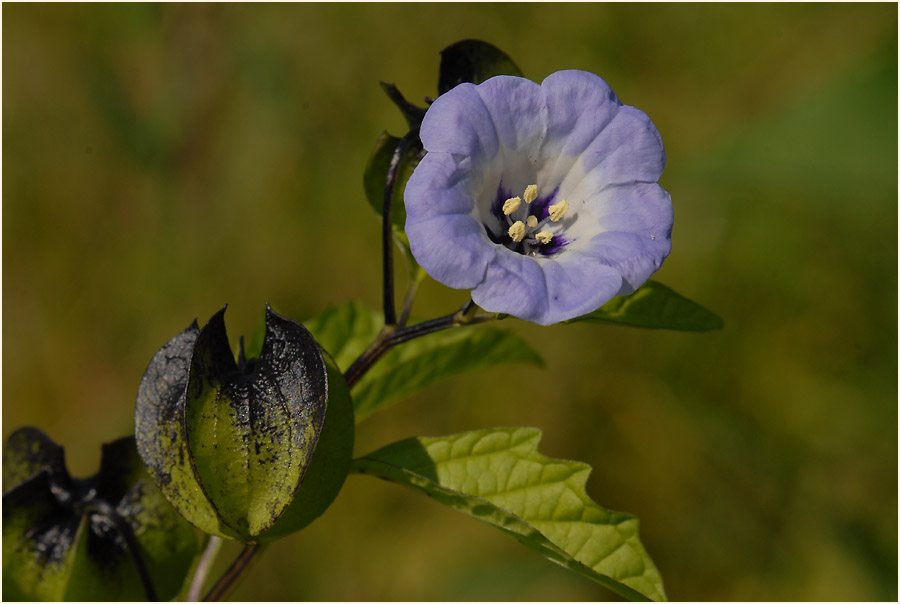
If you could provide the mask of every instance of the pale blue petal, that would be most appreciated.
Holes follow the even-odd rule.
[[[483,226],[478,220],[468,215],[452,214],[434,216],[418,221],[407,228],[407,234],[413,256],[432,278],[450,287],[458,289],[475,287],[484,280],[487,267],[493,258],[495,246],[487,237]]]
[[[470,214],[476,204],[467,190],[467,178],[471,161],[469,158],[460,159],[445,153],[429,152],[420,162],[407,183],[404,193],[404,202],[407,215],[406,232],[418,222],[437,215],[454,214]]]
[[[404,195],[407,217],[405,229],[413,255],[421,266],[435,279],[453,288],[472,288],[484,278],[487,264],[494,255],[494,245],[488,238],[481,222],[470,214],[474,207],[474,201],[466,190],[469,158],[459,159],[445,153],[428,153],[419,164],[407,184]]]
[[[643,235],[617,231],[609,231],[595,236],[579,251],[616,270],[622,275],[622,287],[617,295],[626,295],[637,289],[658,269],[671,250],[671,242],[668,237],[655,240]]]
[[[539,149],[547,131],[547,110],[540,86],[526,79],[509,76],[496,76],[475,87],[489,113],[502,148],[506,148],[526,157],[530,154],[533,163],[537,162]]]
[[[623,283],[622,277],[618,270],[602,263],[591,257],[575,251],[568,251],[555,259],[547,260],[541,263],[547,285],[548,311],[537,323],[547,325],[574,318],[593,311],[607,302],[619,292]]]
[[[488,266],[483,281],[472,290],[472,299],[479,306],[489,312],[507,313],[528,321],[539,322],[548,313],[548,304],[547,289],[543,272],[539,264],[534,258],[520,254],[498,246],[493,260]]]
[[[499,144],[492,116],[478,92],[475,85],[464,82],[436,99],[428,110],[421,126],[420,137],[426,150],[430,152],[441,152],[477,158],[492,158],[498,153]]]
[[[587,147],[581,156],[581,164],[584,170],[599,188],[606,186],[636,182],[657,182],[662,173],[665,165],[665,152],[659,132],[646,114],[633,107],[623,105],[599,136]]]
[[[612,187],[605,189],[589,202],[601,228],[605,231],[620,231],[634,233],[657,239],[670,239],[673,222],[673,209],[670,195],[655,182]]]
[[[575,70],[567,70],[551,74],[542,82],[541,87],[545,95],[548,111],[548,128],[546,145],[552,148],[552,153],[573,157],[579,156],[600,135],[622,106],[615,94],[603,79],[591,73]]]

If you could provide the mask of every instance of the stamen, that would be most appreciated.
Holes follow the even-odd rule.
[[[538,190],[536,184],[532,184],[527,186],[524,192],[523,196],[525,202],[529,204],[534,201],[537,197]]]
[[[538,219],[534,216],[532,215],[527,217],[525,224],[530,228],[535,228],[538,224]]]
[[[505,201],[502,207],[503,213],[508,216],[514,212],[519,208],[521,203],[521,199],[517,195],[517,197],[510,198]]]
[[[549,214],[551,221],[556,222],[562,219],[565,214],[569,208],[569,205],[567,201],[563,200],[556,204],[549,206]]]
[[[525,235],[525,224],[521,221],[517,221],[508,228],[508,234],[514,242],[521,242]]]
[[[553,235],[550,231],[544,230],[535,235],[535,238],[543,244],[547,244],[553,239]]]

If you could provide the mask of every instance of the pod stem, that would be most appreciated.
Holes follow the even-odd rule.
[[[197,565],[187,596],[187,601],[195,602],[200,600],[203,588],[208,574],[217,555],[221,548],[223,542],[222,538],[214,535],[210,535],[203,553]]]
[[[203,601],[211,602],[220,601],[224,599],[236,585],[238,580],[249,568],[256,555],[261,549],[261,545],[257,543],[247,543],[235,560],[228,569],[205,596]]]

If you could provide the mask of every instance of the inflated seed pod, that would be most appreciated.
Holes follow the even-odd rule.
[[[63,449],[38,429],[24,426],[9,436],[3,451],[3,596],[5,600],[84,601],[170,600],[177,595],[199,546],[197,533],[165,500],[145,472],[131,436],[103,445],[99,473],[87,478],[72,478],[65,465]]]
[[[234,358],[226,334],[223,308],[200,330],[195,323],[166,343],[151,360],[139,387],[136,409],[136,437],[139,453],[163,494],[188,521],[208,533],[242,541],[267,542],[303,528],[326,509],[340,490],[349,468],[352,452],[354,424],[351,397],[340,373],[302,324],[279,315],[266,306],[265,335],[258,358]]]

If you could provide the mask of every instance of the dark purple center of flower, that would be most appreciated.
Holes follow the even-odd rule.
[[[489,238],[493,243],[504,246],[520,254],[534,256],[539,254],[546,257],[555,255],[570,242],[558,231],[549,242],[544,243],[537,239],[533,235],[517,242],[510,235],[508,230],[514,221],[502,211],[504,204],[509,198],[517,196],[512,191],[505,189],[501,182],[490,208],[491,215],[497,221],[484,222],[484,228]],[[522,206],[527,206],[527,216],[534,216],[541,223],[548,222],[550,213],[549,208],[554,202],[558,191],[558,187],[545,196],[538,196],[529,205],[522,201]]]

